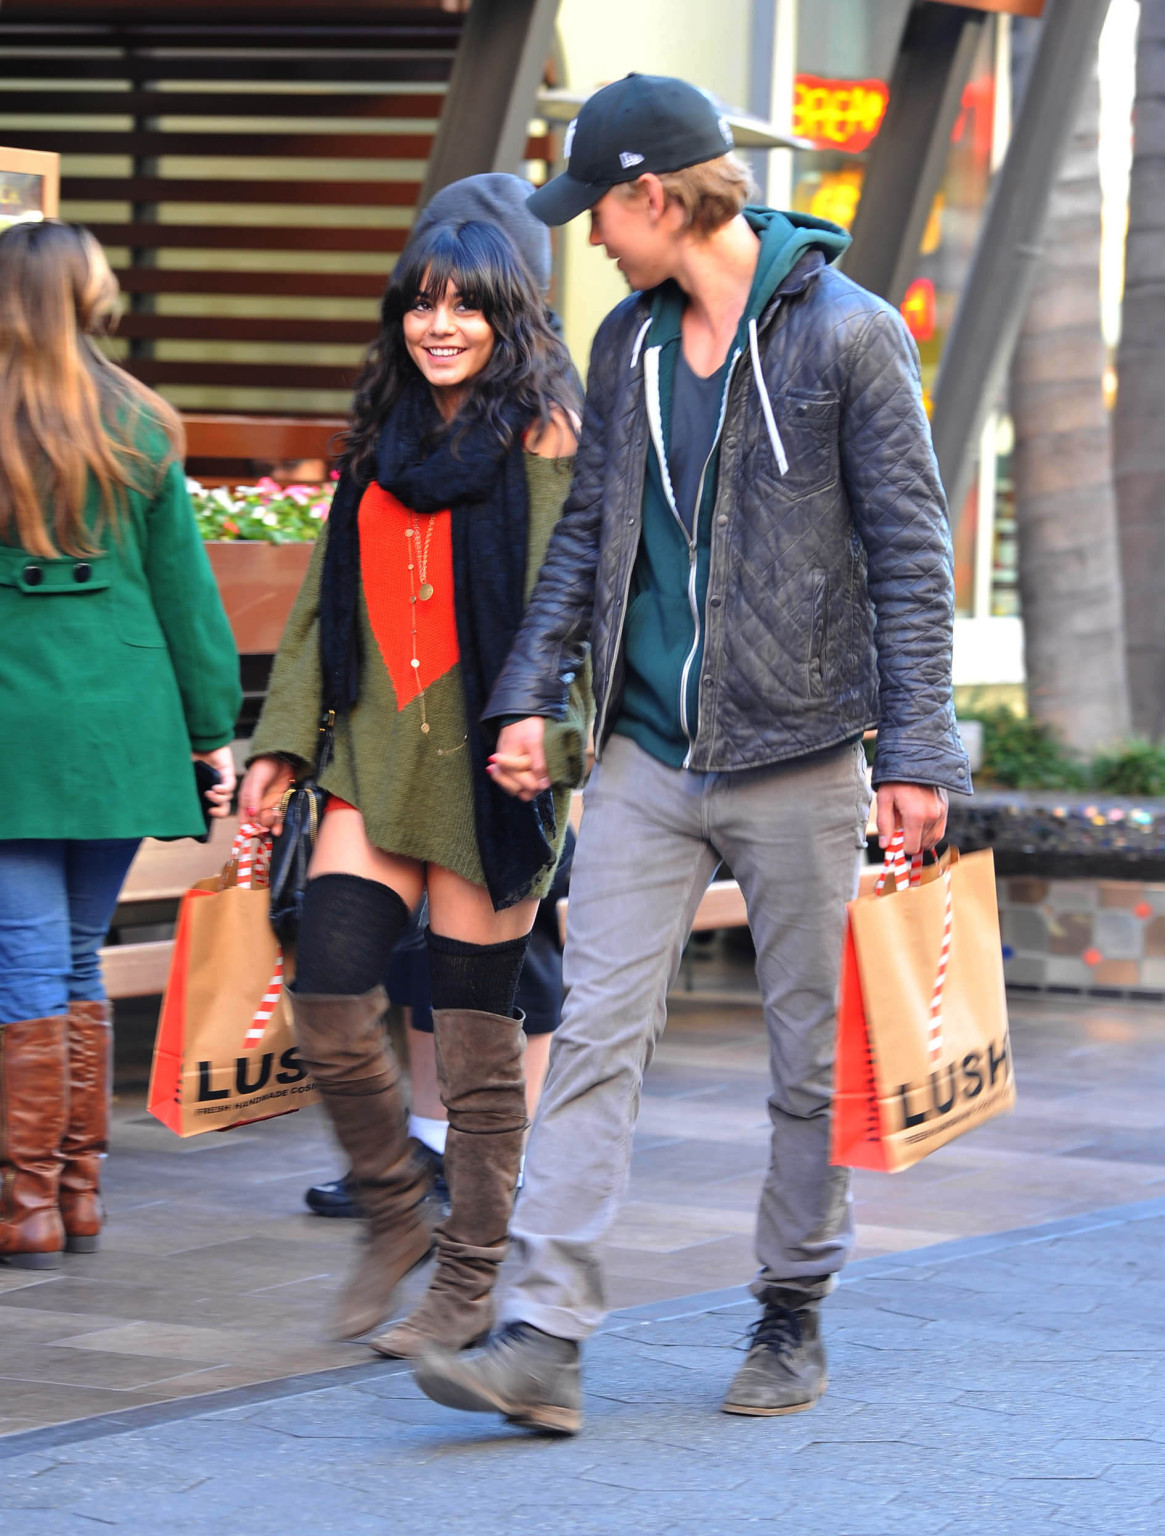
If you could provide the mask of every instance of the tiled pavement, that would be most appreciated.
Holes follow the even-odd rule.
[[[1158,1536],[1165,1526],[1165,1336],[1159,1259],[1165,1237],[1165,1198],[1032,1229],[963,1240],[854,1265],[828,1307],[832,1386],[813,1413],[777,1420],[747,1420],[715,1411],[753,1305],[737,1291],[656,1304],[616,1316],[585,1353],[589,1419],[576,1441],[544,1441],[485,1417],[454,1414],[423,1399],[405,1369],[385,1363],[352,1367],[324,1388],[303,1380],[227,1394],[216,1402],[138,1409],[121,1420],[55,1428],[0,1441],[0,1527],[7,1536],[62,1536],[135,1527],[180,1536],[278,1536],[302,1532],[356,1536],[420,1530],[477,1536],[530,1532],[585,1536],[726,1536],[748,1530],[854,1536]]]
[[[107,1180],[112,1215],[100,1254],[68,1257],[64,1269],[49,1278],[0,1266],[0,1434],[365,1361],[364,1347],[329,1343],[321,1326],[356,1237],[351,1224],[310,1218],[299,1203],[306,1183],[337,1168],[320,1111],[308,1111],[235,1132],[181,1141],[148,1117],[139,1097],[122,1101]],[[1013,1031],[1020,1090],[1018,1110],[900,1175],[860,1174],[855,1182],[860,1256],[908,1250],[948,1239],[1007,1230],[1165,1193],[1165,1018],[1160,1007],[1012,997]],[[607,1248],[610,1305],[623,1308],[738,1284],[752,1271],[752,1219],[767,1142],[764,1090],[766,1052],[759,1012],[745,1000],[719,1003],[707,992],[673,999],[668,1033],[648,1077],[628,1199]],[[729,973],[711,961],[696,966],[696,982],[723,985],[747,969],[729,959]],[[401,1297],[406,1307],[426,1277],[420,1273]]]
[[[356,1239],[351,1224],[309,1217],[299,1202],[306,1183],[338,1168],[320,1112],[311,1110],[240,1130],[181,1141],[149,1117],[133,1095],[122,1102],[107,1177],[112,1216],[100,1254],[71,1256],[52,1279],[0,1266],[0,1433],[364,1361],[364,1347],[327,1342],[321,1326]],[[1018,1110],[900,1175],[858,1174],[859,1257],[1039,1223],[1165,1193],[1165,1018],[1158,1007],[1012,998],[1019,1096]],[[647,1081],[628,1199],[606,1251],[610,1305],[623,1308],[741,1283],[752,1269],[752,1226],[768,1135],[764,1108],[765,1046],[759,1012],[745,1000],[718,1004],[709,993],[674,998],[668,1031]],[[710,961],[695,968],[697,984],[744,979],[748,969],[729,959],[729,971]],[[425,1279],[418,1274],[400,1300],[405,1307]]]

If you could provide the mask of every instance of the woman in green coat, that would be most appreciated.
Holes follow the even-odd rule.
[[[63,1249],[92,1251],[100,1228],[99,1166],[107,1145],[111,1034],[98,953],[140,838],[200,835],[204,823],[191,758],[209,763],[220,777],[208,797],[213,815],[226,815],[235,781],[229,744],[241,698],[235,648],[185,491],[179,420],[165,403],[108,361],[94,344],[115,319],[118,286],[98,243],[83,229],[50,221],[16,225],[0,236],[0,741],[0,961],[0,1258],[25,1267],[52,1267]]]

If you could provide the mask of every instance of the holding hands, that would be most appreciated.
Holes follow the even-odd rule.
[[[508,793],[528,802],[552,786],[547,769],[544,745],[545,720],[537,715],[504,727],[498,737],[497,750],[489,759],[487,769],[492,779]]]

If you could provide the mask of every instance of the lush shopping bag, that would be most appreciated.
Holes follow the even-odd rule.
[[[849,904],[839,1000],[837,1059],[831,1159],[836,1164],[890,1171],[906,1168],[953,1139],[1013,1107],[1015,1096],[992,853],[988,850],[961,857],[953,849],[926,869],[919,858],[907,867],[900,833],[893,841],[880,875],[869,871],[857,899]]]
[[[201,882],[183,895],[172,958],[155,1044],[148,1099],[149,1111],[182,1137],[295,1111],[316,1098],[316,1089],[297,1053],[284,986],[284,956],[270,925],[267,880],[271,838],[260,827],[245,825],[239,829],[229,861],[219,876]]]

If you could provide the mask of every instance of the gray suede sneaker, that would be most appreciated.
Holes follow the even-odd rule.
[[[570,1435],[578,1432],[582,1424],[579,1344],[544,1333],[528,1324],[515,1323],[502,1328],[482,1349],[467,1353],[427,1353],[415,1370],[416,1383],[428,1397],[446,1406],[472,1412],[498,1412],[513,1424],[551,1434]]]
[[[734,1377],[721,1408],[726,1413],[756,1416],[780,1416],[812,1409],[827,1386],[826,1359],[820,1335],[818,1304],[814,1303],[795,1310],[772,1300],[754,1326],[747,1358]]]

